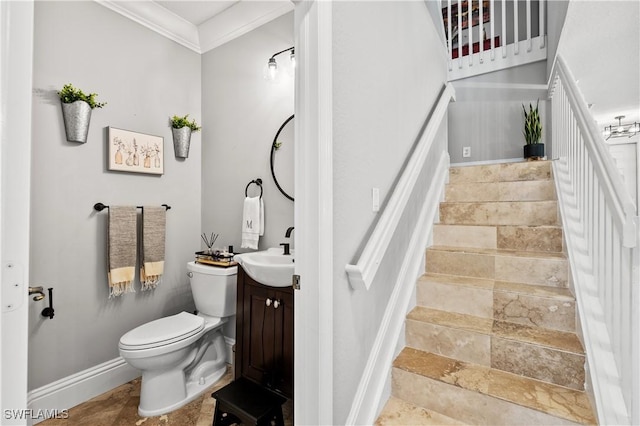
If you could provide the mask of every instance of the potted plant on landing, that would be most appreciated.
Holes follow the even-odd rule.
[[[201,130],[201,128],[194,120],[188,121],[188,114],[182,117],[175,115],[170,119],[172,130],[175,156],[179,158],[188,158],[191,133]]]
[[[540,159],[544,157],[544,144],[540,142],[542,135],[542,128],[538,108],[539,99],[534,109],[530,103],[528,113],[524,105],[522,105],[524,114],[524,125],[523,134],[525,138],[526,145],[524,147],[524,158],[529,159]]]
[[[75,88],[72,84],[67,84],[58,92],[61,102],[67,140],[71,142],[76,142],[85,143],[86,141],[90,122],[91,112],[93,108],[101,108],[107,103],[101,103],[96,101],[96,93],[85,94],[82,90]]]

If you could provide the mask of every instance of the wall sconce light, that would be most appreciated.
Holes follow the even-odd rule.
[[[278,66],[275,57],[283,53],[290,51],[290,55],[289,56],[293,66],[295,67],[295,55],[294,46],[289,48],[281,51],[274,54],[270,57],[268,61],[267,68],[268,72],[266,77],[270,80],[275,80],[277,73]]]
[[[614,125],[606,126],[603,131],[603,137],[607,140],[611,138],[624,137],[630,137],[634,136],[640,132],[640,123],[636,122],[627,124],[624,124],[620,121],[626,117],[624,116],[617,116],[614,118],[618,120],[618,125]]]

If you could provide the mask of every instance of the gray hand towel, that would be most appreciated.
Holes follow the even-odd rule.
[[[166,214],[166,210],[164,207],[144,206],[142,216],[142,238],[140,276],[143,291],[156,288],[160,281],[164,269]]]
[[[137,242],[136,220],[137,212],[135,206],[110,206],[108,220],[108,248],[107,246],[108,266],[109,298],[131,292],[135,292],[133,285],[135,270]]]

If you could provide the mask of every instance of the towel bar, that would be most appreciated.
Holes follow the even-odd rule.
[[[94,204],[93,208],[97,211],[101,211],[109,208],[109,206],[99,202],[95,204]],[[166,204],[162,204],[162,206],[166,208],[166,210],[172,209],[170,208],[172,207]],[[144,207],[142,206],[136,206],[137,208],[141,209]]]

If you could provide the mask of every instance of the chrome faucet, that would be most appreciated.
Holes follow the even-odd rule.
[[[290,227],[286,230],[285,237],[288,238],[291,236],[291,233],[294,229],[294,227]]]

